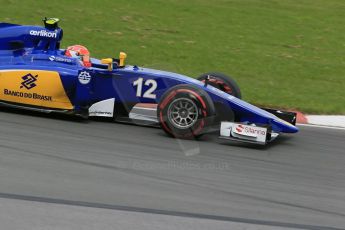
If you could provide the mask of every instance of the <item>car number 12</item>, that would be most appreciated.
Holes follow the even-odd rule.
[[[157,88],[157,83],[155,80],[151,79],[144,80],[143,78],[138,78],[137,80],[133,82],[133,86],[135,86],[137,87],[136,94],[137,97],[141,97],[145,98],[156,99],[156,94],[154,94],[154,92]],[[143,94],[143,85],[148,86],[150,86],[149,87]]]

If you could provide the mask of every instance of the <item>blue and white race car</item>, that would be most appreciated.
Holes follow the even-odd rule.
[[[234,140],[261,144],[265,144],[276,138],[279,133],[295,133],[299,129],[295,126],[296,118],[295,113],[259,108],[242,100],[240,90],[235,81],[223,74],[215,73],[203,74],[198,80],[190,77],[174,73],[144,68],[136,66],[124,65],[126,54],[121,52],[118,59],[108,58],[100,60],[90,57],[87,49],[79,45],[69,47],[65,49],[60,49],[60,45],[63,35],[63,31],[58,25],[58,19],[54,18],[43,19],[45,26],[29,26],[4,23],[0,23],[0,105],[39,111],[48,113],[53,112],[71,114],[84,117],[108,117],[115,121],[149,125],[158,125],[169,135],[179,138],[187,138],[198,137],[216,128],[220,131],[220,137]]]

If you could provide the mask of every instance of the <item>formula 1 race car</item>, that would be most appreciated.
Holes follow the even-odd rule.
[[[149,125],[159,125],[167,134],[179,138],[189,138],[198,137],[216,128],[220,131],[221,138],[260,144],[265,144],[276,138],[279,133],[295,133],[299,129],[295,126],[296,118],[296,113],[259,108],[240,99],[241,95],[240,89],[233,79],[218,73],[211,73],[203,74],[197,79],[174,73],[132,66],[125,65],[126,54],[121,52],[119,58],[110,58],[100,59],[90,58],[88,51],[82,46],[74,46],[65,50],[59,48],[63,35],[63,31],[58,25],[58,18],[45,18],[43,26],[28,26],[5,23],[0,23],[0,105],[51,113],[52,112],[70,114],[85,117],[108,117],[115,121]]]

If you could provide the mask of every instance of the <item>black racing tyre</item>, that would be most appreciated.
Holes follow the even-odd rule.
[[[186,139],[197,138],[206,133],[212,124],[215,116],[215,108],[213,102],[208,94],[203,90],[195,86],[182,84],[171,88],[161,97],[157,110],[157,115],[160,125],[165,132],[170,135],[177,138]]]
[[[209,75],[209,79],[208,84],[221,90],[224,92],[225,92],[238,98],[241,99],[241,92],[239,87],[235,80],[231,78],[231,77],[221,73],[209,72],[211,73],[207,73],[203,74],[197,78],[199,80],[205,82],[205,78]]]

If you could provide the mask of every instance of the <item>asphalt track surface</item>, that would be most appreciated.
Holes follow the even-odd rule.
[[[216,135],[208,135],[197,141],[181,141],[166,136],[160,129],[100,121],[84,121],[35,113],[7,111],[0,112],[0,199],[7,202],[14,201],[36,202],[50,206],[58,204],[77,207],[100,208],[106,210],[122,211],[166,216],[251,224],[276,228],[283,227],[302,229],[345,229],[345,130],[340,130],[312,127],[302,127],[299,134],[282,136],[274,143],[266,148],[243,144],[233,143],[218,139]],[[4,213],[3,206],[0,205],[0,213]]]

